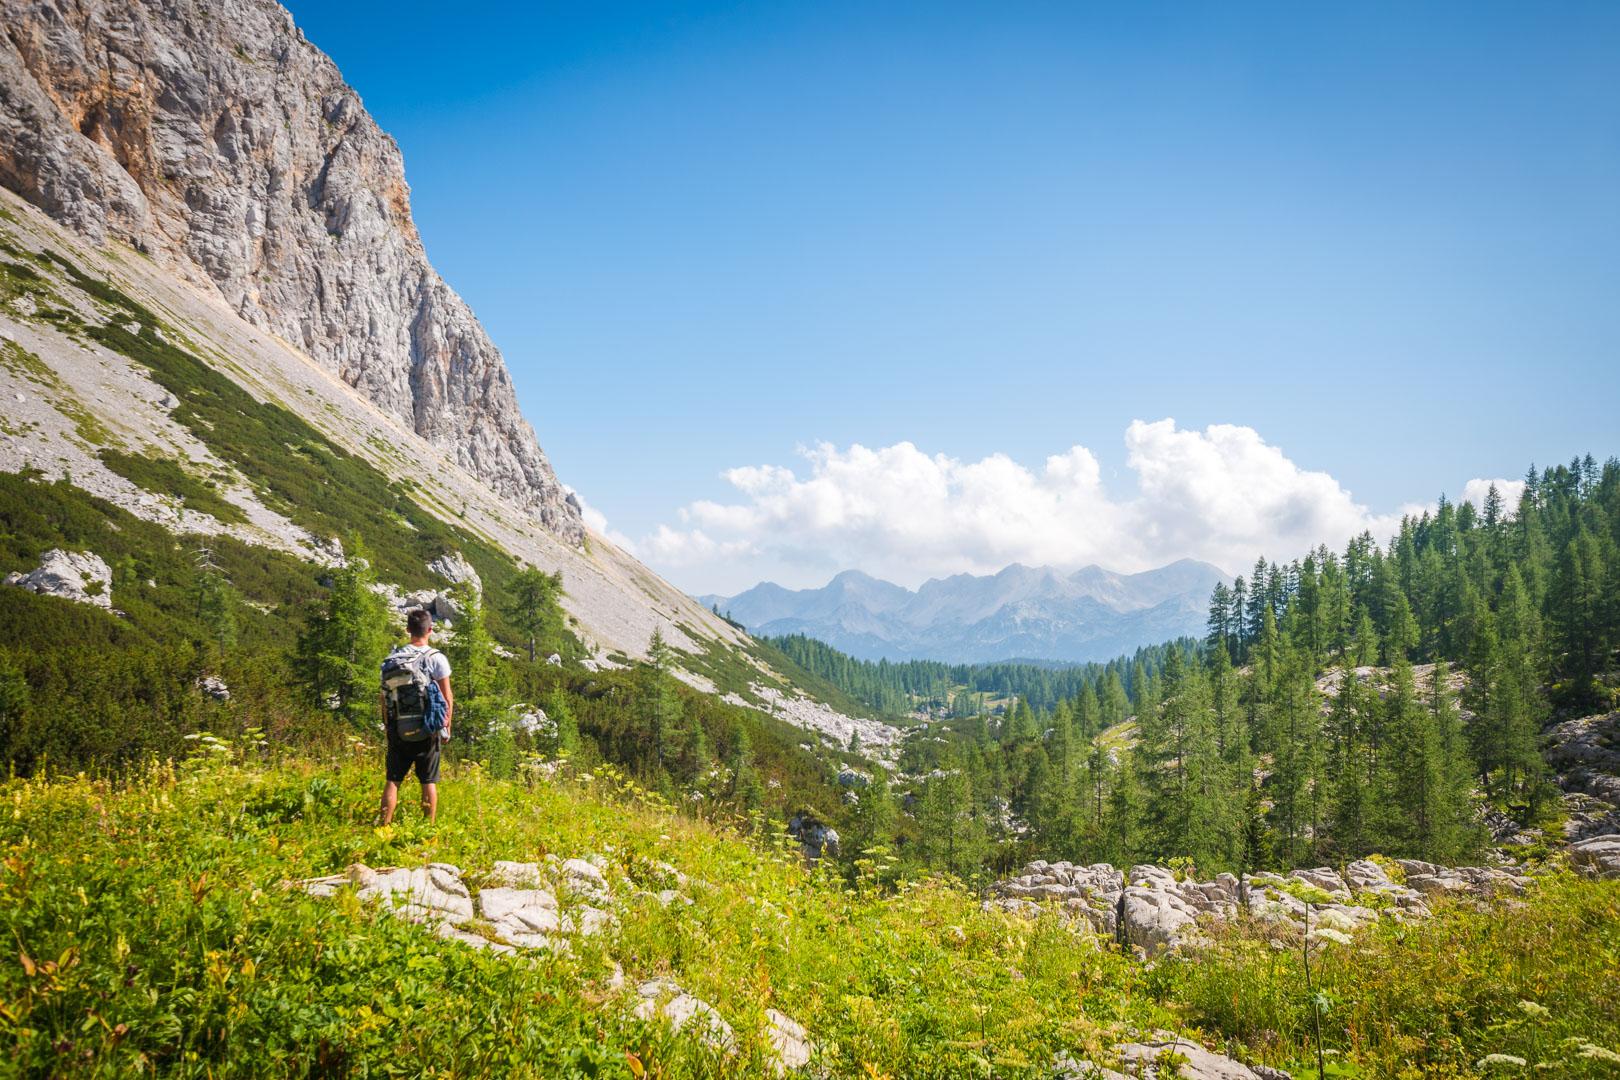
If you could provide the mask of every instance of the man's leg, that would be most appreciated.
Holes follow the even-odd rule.
[[[386,825],[391,823],[397,806],[399,783],[390,779],[385,784],[380,807],[381,813],[381,824]]]
[[[437,783],[423,783],[421,786],[422,806],[425,817],[429,821],[435,821],[437,800]]]

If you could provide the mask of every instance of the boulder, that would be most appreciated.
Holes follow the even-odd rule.
[[[229,687],[223,680],[216,676],[209,675],[200,677],[195,682],[196,687],[204,694],[214,700],[222,702],[229,701],[231,696]]]
[[[1606,880],[1620,879],[1620,833],[1597,836],[1574,844],[1570,848],[1571,862],[1581,874]]]
[[[611,898],[611,890],[605,876],[600,868],[585,859],[572,858],[563,862],[561,869],[563,883],[569,892],[586,898],[605,902]]]
[[[56,547],[42,555],[41,565],[29,573],[13,572],[3,579],[4,584],[20,587],[41,595],[53,596],[110,610],[112,577],[110,568],[99,556],[91,552],[71,552]]]
[[[789,1071],[801,1069],[809,1063],[813,1054],[813,1046],[804,1027],[783,1013],[770,1007],[766,1012],[768,1026],[766,1034],[775,1056],[773,1071],[778,1077]]]
[[[1184,1080],[1290,1080],[1289,1074],[1278,1069],[1248,1066],[1230,1057],[1208,1050],[1198,1043],[1164,1032],[1158,1032],[1151,1039],[1119,1045],[1114,1050],[1124,1071],[1106,1068],[1062,1053],[1054,1063],[1053,1076],[1067,1080],[1170,1080],[1174,1077]],[[1157,1062],[1170,1052],[1184,1059],[1172,1074],[1167,1072]]]
[[[443,553],[428,564],[428,570],[448,580],[453,584],[469,583],[476,593],[482,594],[482,584],[480,576],[474,567],[468,563],[460,551]]]
[[[637,1017],[646,1020],[662,1017],[673,1030],[679,1031],[691,1025],[700,1039],[714,1049],[730,1052],[736,1042],[733,1030],[712,1006],[685,991],[670,978],[653,978],[640,983],[637,988],[639,1000],[632,1013]]]
[[[496,862],[486,879],[487,883],[491,885],[519,888],[538,888],[542,881],[539,865],[530,863],[501,860]]]
[[[351,867],[347,873],[305,882],[304,889],[313,896],[329,896],[340,888],[352,884],[361,898],[379,900],[385,908],[414,921],[459,924],[473,917],[474,909],[470,894],[461,880],[459,867],[443,863],[433,863],[426,867],[393,869],[378,871],[360,864]]]
[[[1139,946],[1150,956],[1181,947],[1183,935],[1196,922],[1196,913],[1178,893],[1166,889],[1132,885],[1124,890],[1120,908],[1120,931],[1127,943]]]

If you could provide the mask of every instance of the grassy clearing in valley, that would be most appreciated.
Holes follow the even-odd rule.
[[[489,779],[472,764],[447,771],[441,822],[426,826],[410,804],[392,830],[371,826],[378,774],[372,750],[322,761],[257,762],[224,748],[177,765],[154,765],[126,780],[14,780],[0,787],[0,918],[16,954],[0,962],[0,1072],[40,1075],[631,1075],[631,1057],[656,1077],[757,1074],[765,1067],[764,1009],[777,1007],[807,1026],[830,1073],[843,1076],[1042,1076],[1058,1051],[1095,1055],[1130,1033],[1169,1026],[1245,1052],[1249,1059],[1299,1068],[1313,1057],[1306,1039],[1309,1003],[1297,955],[1236,932],[1206,956],[1145,966],[1050,918],[1034,921],[980,910],[976,895],[945,881],[914,882],[891,894],[853,888],[803,865],[790,847],[746,842],[726,827],[678,815],[610,773],[532,786]],[[1471,1075],[1488,1052],[1555,1063],[1537,1075],[1600,1076],[1613,1066],[1580,1055],[1584,1045],[1620,1049],[1613,978],[1620,967],[1620,886],[1553,878],[1523,909],[1446,909],[1432,923],[1375,930],[1319,962],[1324,1036],[1342,1075]],[[323,902],[282,887],[287,880],[334,872],[357,860],[375,866],[454,862],[473,880],[497,859],[538,859],[603,854],[622,901],[620,928],[558,957],[501,958],[442,941],[344,895]],[[666,974],[714,1006],[738,1030],[738,1056],[727,1060],[657,1024],[638,1023],[606,983],[613,962],[633,981]],[[630,883],[654,884],[661,859],[692,876],[692,905],[661,906]]]

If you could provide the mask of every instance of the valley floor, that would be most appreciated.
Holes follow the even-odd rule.
[[[0,918],[13,958],[0,961],[0,1074],[61,1076],[524,1075],[660,1076],[768,1075],[778,1067],[767,1009],[801,1022],[815,1051],[809,1074],[866,1077],[1052,1076],[1059,1055],[1107,1063],[1117,1043],[1168,1029],[1247,1062],[1312,1076],[1311,996],[1319,1003],[1329,1076],[1468,1076],[1528,1071],[1545,1076],[1612,1076],[1620,1065],[1620,882],[1590,882],[1550,870],[1520,903],[1440,903],[1432,920],[1366,927],[1349,944],[1313,950],[1309,991],[1296,939],[1271,941],[1258,926],[1233,925],[1200,952],[1142,963],[1080,926],[1004,913],[950,881],[918,881],[887,892],[850,887],[830,869],[806,868],[792,844],[758,845],[724,826],[675,813],[607,768],[590,775],[499,781],[472,764],[447,770],[440,823],[425,825],[410,805],[390,829],[372,825],[378,776],[368,750],[340,760],[258,761],[263,748],[217,744],[184,763],[156,765],[126,780],[13,780],[0,786]],[[508,859],[554,867],[570,857],[594,857],[611,889],[614,924],[559,949],[507,954],[440,938],[347,888],[312,897],[297,882],[349,868],[455,864],[476,895],[482,870]],[[637,986],[663,977],[716,1010],[735,1033],[727,1047],[705,1043],[700,1023],[675,1031],[657,1015],[636,1014]]]

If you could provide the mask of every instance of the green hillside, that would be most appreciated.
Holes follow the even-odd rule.
[[[1059,1051],[1098,1058],[1128,1033],[1170,1027],[1255,1062],[1311,1072],[1310,998],[1296,943],[1261,924],[1240,924],[1195,958],[1145,965],[1050,917],[1032,920],[980,909],[977,895],[949,879],[909,877],[890,890],[808,867],[793,850],[678,812],[609,769],[533,783],[495,779],[471,762],[448,771],[438,825],[426,826],[409,806],[393,828],[373,828],[377,780],[367,749],[292,757],[250,739],[206,745],[186,761],[140,768],[119,780],[15,779],[0,786],[0,917],[13,957],[0,965],[0,1039],[9,1049],[0,1073],[51,1076],[554,1075],[663,1077],[759,1075],[767,1068],[764,1009],[779,1009],[805,1026],[827,1075],[858,1077],[1045,1077]],[[1547,1063],[1536,1076],[1611,1076],[1620,1039],[1620,1004],[1610,990],[1620,963],[1620,885],[1549,876],[1521,907],[1445,906],[1423,924],[1388,924],[1311,958],[1331,1076],[1493,1075],[1484,1057],[1504,1053]],[[375,866],[456,863],[471,880],[503,858],[544,863],[547,855],[603,857],[619,927],[575,942],[567,955],[501,956],[447,941],[344,893],[319,900],[288,884],[361,862]],[[712,1005],[737,1033],[730,1053],[630,1015],[633,991],[615,989],[615,964],[627,983],[664,975]],[[676,870],[690,878],[667,907],[652,895]]]

